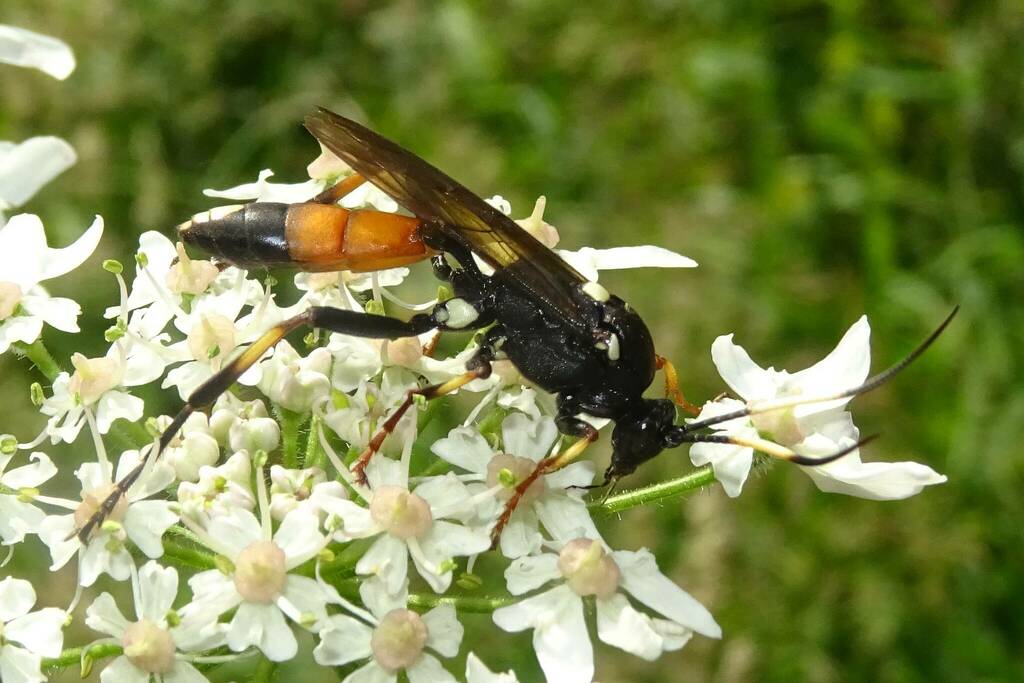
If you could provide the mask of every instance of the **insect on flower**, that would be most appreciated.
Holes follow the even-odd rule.
[[[857,395],[878,386],[912,361],[938,336],[953,314],[908,357],[877,376],[837,394],[778,400],[687,424],[676,424],[676,402],[693,411],[676,387],[674,367],[656,354],[649,330],[632,306],[581,274],[516,223],[456,181],[407,150],[356,123],[322,108],[307,117],[304,125],[320,142],[356,172],[305,203],[257,202],[207,211],[178,226],[181,240],[229,263],[244,267],[290,266],[309,271],[372,271],[430,259],[436,276],[449,283],[456,296],[406,320],[316,305],[272,328],[192,393],[160,440],[164,448],[192,412],[208,406],[290,331],[306,326],[362,337],[396,339],[431,331],[486,329],[463,375],[443,383],[411,390],[405,400],[384,423],[351,469],[365,483],[365,467],[418,395],[430,400],[491,374],[492,360],[509,359],[527,380],[558,396],[557,428],[578,441],[557,455],[542,460],[517,486],[491,534],[496,542],[516,505],[537,478],[575,461],[599,433],[580,414],[614,420],[613,454],[602,485],[613,483],[662,451],[686,443],[725,443],[750,447],[777,458],[807,466],[828,463],[858,448],[865,440],[822,457],[809,457],[764,439],[706,432],[707,428],[740,417],[796,405]],[[337,202],[368,180],[414,215],[342,208]],[[84,537],[92,531],[139,473],[132,473],[95,516],[78,531]],[[666,372],[667,393],[677,400],[643,398],[659,367]]]

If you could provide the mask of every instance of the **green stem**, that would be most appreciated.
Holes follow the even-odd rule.
[[[79,665],[83,660],[83,652],[88,659],[95,660],[113,656],[117,656],[123,654],[123,649],[121,645],[113,643],[103,643],[84,648],[72,648],[62,651],[58,657],[52,658],[43,658],[42,667],[49,672],[60,670],[72,666]]]
[[[52,382],[60,373],[62,369],[46,348],[41,338],[30,344],[25,344],[21,342],[14,342],[12,346],[17,354],[27,358]]]
[[[440,605],[451,605],[461,612],[476,613],[490,613],[499,608],[515,603],[517,598],[510,596],[471,596],[439,595],[432,593],[410,593],[408,597],[408,605],[413,608],[430,609]]]
[[[201,541],[191,532],[182,526],[173,526],[168,529],[167,534],[185,540],[187,544],[183,544],[167,538],[163,539],[164,556],[188,566],[205,570],[217,567],[215,555],[202,549]]]
[[[322,469],[326,469],[326,457],[319,443],[319,433],[321,418],[314,414],[311,419],[307,436],[306,446],[304,458],[304,467],[317,467]]]
[[[275,405],[274,410],[281,425],[281,429],[283,460],[282,464],[287,468],[292,469],[300,467],[299,456],[299,433],[305,416]]]
[[[590,503],[588,507],[593,511],[605,514],[614,514],[636,507],[672,497],[710,485],[716,481],[711,466],[704,466],[684,476],[611,496],[604,500]]]

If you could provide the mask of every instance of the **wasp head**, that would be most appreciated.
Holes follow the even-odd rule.
[[[643,463],[657,455],[663,450],[671,446],[668,438],[675,428],[676,409],[673,403],[666,399],[644,399],[635,410],[618,419],[612,435],[613,452],[610,466],[605,474],[607,480],[615,479],[632,473]]]

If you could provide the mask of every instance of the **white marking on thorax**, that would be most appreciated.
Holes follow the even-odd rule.
[[[461,298],[454,298],[445,302],[445,309],[449,315],[446,324],[449,328],[460,329],[471,324],[479,317],[479,312],[470,304]]]
[[[604,303],[609,300],[610,296],[609,292],[601,285],[599,283],[590,281],[581,286],[582,291],[596,301]]]

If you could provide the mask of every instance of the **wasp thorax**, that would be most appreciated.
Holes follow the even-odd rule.
[[[375,659],[380,666],[391,673],[412,666],[420,656],[427,641],[428,631],[421,617],[416,613],[406,609],[395,609],[386,614],[374,630],[371,637],[371,648]]]
[[[76,528],[83,528],[100,509],[103,503],[117,488],[113,483],[93,489],[82,492],[82,501],[75,510],[74,517]],[[124,518],[128,505],[126,496],[120,496],[112,511],[104,517],[108,521],[121,522]]]
[[[220,314],[213,313],[202,315],[197,323],[193,325],[187,337],[188,347],[194,358],[199,361],[208,362],[218,362],[225,358],[235,347],[236,343],[234,322]]]
[[[267,604],[273,603],[283,590],[287,574],[285,553],[271,541],[256,541],[242,550],[235,561],[234,584],[240,595],[249,602]]]
[[[489,462],[487,468],[487,483],[489,487],[502,486],[497,495],[500,499],[507,500],[512,497],[516,488],[531,475],[537,466],[536,462],[528,458],[504,454],[496,454]],[[525,490],[520,501],[520,505],[528,505],[538,498],[545,488],[541,477],[537,477]]]
[[[424,535],[431,527],[433,519],[429,504],[422,498],[401,487],[393,486],[383,486],[375,490],[370,507],[371,518],[393,536],[402,539],[418,538]]]
[[[600,542],[591,539],[579,538],[568,542],[559,553],[558,567],[570,588],[581,596],[593,595],[600,599],[611,597],[617,591],[621,576],[621,572],[614,560],[606,551]]]
[[[173,292],[181,294],[201,294],[219,274],[218,268],[211,261],[201,260],[195,261],[189,258],[181,242],[176,245],[178,260],[168,271],[165,280],[167,286]]]
[[[122,637],[122,643],[124,650],[124,654],[133,665],[146,672],[156,674],[164,674],[170,672],[174,664],[176,647],[169,631],[146,619],[142,619],[127,626]]]
[[[11,316],[17,308],[23,296],[23,292],[20,286],[16,283],[4,281],[0,281],[0,320],[3,320]]]
[[[90,359],[79,353],[74,353],[71,360],[75,370],[69,381],[68,390],[72,395],[76,395],[83,404],[89,405],[95,402],[106,392],[115,387],[120,383],[122,376],[122,369],[119,362],[112,358],[103,357]]]

